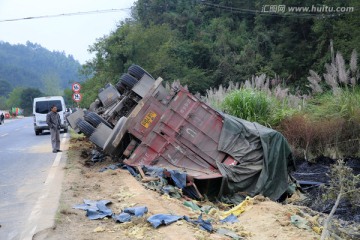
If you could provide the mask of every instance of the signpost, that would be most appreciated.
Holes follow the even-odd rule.
[[[76,82],[72,84],[72,91],[75,93],[79,93],[81,89],[81,85],[78,83]]]
[[[73,93],[72,98],[76,103],[77,101],[77,103],[81,101],[82,97],[82,94],[78,93]]]
[[[79,83],[75,82],[72,85],[72,89],[73,93],[72,97],[73,101],[75,101],[78,105],[79,108],[79,103],[82,99],[82,94],[80,94],[81,86]]]

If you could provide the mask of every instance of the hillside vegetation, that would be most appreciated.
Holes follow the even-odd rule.
[[[107,82],[116,83],[120,75],[133,63],[140,65],[156,76],[160,76],[167,81],[180,80],[183,85],[188,85],[191,92],[204,94],[209,87],[227,86],[230,82],[241,83],[255,75],[265,74],[271,78],[276,78],[289,87],[291,91],[298,91],[306,93],[309,91],[307,78],[311,69],[320,74],[324,72],[324,64],[331,60],[329,48],[331,39],[333,42],[333,48],[342,53],[345,59],[349,59],[353,48],[360,52],[360,30],[358,25],[360,21],[359,2],[355,0],[338,1],[326,0],[321,3],[317,1],[299,1],[287,0],[277,1],[275,5],[296,6],[311,6],[353,7],[354,12],[338,13],[289,13],[261,13],[262,6],[275,6],[273,1],[247,1],[215,0],[211,1],[179,0],[174,1],[158,0],[138,0],[132,10],[133,19],[120,23],[116,30],[94,44],[91,49],[96,55],[95,59],[87,65],[86,72],[95,74],[85,87],[84,91],[101,87]],[[96,93],[90,93],[85,96],[84,107],[96,98]]]
[[[79,75],[80,63],[74,59],[71,55],[67,56],[62,52],[50,51],[35,43],[27,42],[26,45],[19,44],[15,45],[0,41],[0,109],[9,109],[13,107],[30,108],[31,104],[25,104],[34,97],[50,95],[64,95],[64,90],[70,88],[73,82],[81,81],[81,76]],[[25,99],[21,99],[22,95]],[[27,113],[29,109],[25,109]]]

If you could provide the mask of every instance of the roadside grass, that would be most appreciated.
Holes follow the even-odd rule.
[[[71,128],[69,130],[71,140],[72,139],[81,139],[81,140],[85,139],[85,135],[81,133],[82,134],[80,134],[76,132]]]
[[[87,144],[85,140],[85,135],[76,133],[73,129],[69,129],[70,139],[69,148],[67,152],[67,160],[66,165],[64,168],[65,172],[64,175],[64,179],[67,179],[67,181],[72,181],[68,179],[70,173],[81,174],[81,168],[78,164],[78,160],[80,155],[79,150],[83,148],[83,146]],[[55,224],[60,224],[66,221],[67,216],[74,214],[78,213],[71,211],[72,207],[67,203],[67,199],[70,195],[73,197],[77,197],[79,187],[77,182],[70,182],[70,186],[65,181],[63,184],[63,190],[60,197],[59,206],[57,211],[55,215]]]
[[[60,224],[64,222],[66,217],[67,216],[73,214],[78,214],[70,210],[68,210],[72,208],[66,204],[62,199],[59,204],[58,210],[57,211],[55,215],[55,224]]]

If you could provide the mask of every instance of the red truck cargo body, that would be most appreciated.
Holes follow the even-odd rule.
[[[154,165],[165,168],[180,170],[197,179],[208,179],[222,177],[217,168],[216,162],[223,162],[234,165],[234,161],[229,160],[229,156],[226,154],[217,150],[223,123],[222,117],[214,110],[193,96],[185,88],[180,89],[169,104],[163,104],[153,97],[147,98],[138,114],[130,121],[135,124],[128,129],[129,133],[141,141],[141,144],[135,149],[130,158],[126,160],[126,164],[134,166],[147,165]]]

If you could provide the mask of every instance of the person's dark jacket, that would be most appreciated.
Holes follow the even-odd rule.
[[[50,129],[59,129],[61,128],[61,124],[60,115],[56,112],[54,112],[50,111],[47,115],[46,121]]]

